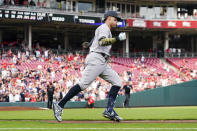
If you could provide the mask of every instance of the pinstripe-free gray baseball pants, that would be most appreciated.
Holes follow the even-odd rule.
[[[112,84],[112,86],[115,85],[121,87],[122,87],[122,82],[119,76],[108,64],[104,57],[99,53],[91,52],[91,53],[87,55],[85,62],[85,66],[86,66],[82,74],[82,77],[79,83],[80,86],[82,90],[85,90],[98,76],[102,78],[108,82]]]

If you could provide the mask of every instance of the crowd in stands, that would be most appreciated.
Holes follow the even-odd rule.
[[[15,5],[30,6],[35,6],[45,8],[48,6],[47,3],[47,1],[45,0],[35,0],[37,1],[33,0],[29,0],[31,1],[25,0],[0,0],[0,5]]]
[[[142,91],[147,89],[151,89],[155,88],[162,87],[170,85],[187,81],[194,79],[196,79],[191,77],[183,75],[182,72],[178,72],[178,73],[173,70],[167,65],[165,64],[157,58],[146,58],[142,57],[140,60],[140,58],[136,59],[128,58],[115,58],[115,63],[113,67],[121,74],[120,72],[123,72],[123,81],[131,80],[133,88],[133,92]],[[117,64],[121,65],[121,68],[117,67]]]
[[[54,54],[52,50],[41,47],[37,44],[33,50],[34,51],[29,51],[23,41],[21,45],[21,50],[16,53],[14,53],[11,47],[8,51],[1,53],[0,66],[0,102],[15,102],[19,101],[26,102],[32,102],[47,101],[47,85],[53,84],[55,88],[54,99],[58,101],[65,95],[72,86],[79,82],[81,75],[85,67],[85,56],[76,53]],[[178,73],[169,68],[168,66],[161,62],[159,58],[147,58],[143,57],[139,58],[116,58],[112,56],[110,65],[111,65],[113,69],[117,71],[122,79],[123,85],[129,81],[133,88],[132,92],[136,92],[170,85],[196,79],[197,75],[195,69],[195,76],[191,77],[188,75],[184,75],[180,72]],[[90,86],[90,87],[76,96],[70,101],[87,101],[90,96],[94,100],[101,100],[106,99],[111,86],[110,84],[98,77]],[[124,95],[123,89],[119,90],[119,95]]]
[[[186,76],[192,79],[197,79],[197,58],[169,58],[166,60],[170,63]]]

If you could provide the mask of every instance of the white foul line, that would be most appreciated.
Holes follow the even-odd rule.
[[[0,128],[0,130],[197,130],[197,128]]]

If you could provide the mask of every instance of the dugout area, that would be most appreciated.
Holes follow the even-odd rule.
[[[94,26],[70,24],[55,23],[35,22],[23,21],[25,20],[17,21],[9,20],[5,19],[7,20],[1,20],[0,22],[1,40],[4,41],[14,41],[18,39],[23,40],[25,40],[27,44],[28,42],[29,36],[28,32],[28,28],[31,24],[32,36],[32,43],[33,47],[38,41],[41,47],[42,46],[43,46],[47,48],[52,48],[57,49],[59,44],[61,46],[60,47],[64,49],[65,47],[65,38],[68,43],[68,45],[66,45],[66,48],[80,49],[81,49],[81,46],[78,46],[84,41],[90,41],[94,31],[96,27]]]

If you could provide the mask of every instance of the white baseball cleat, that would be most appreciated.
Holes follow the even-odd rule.
[[[57,121],[60,122],[62,121],[62,116],[61,116],[63,112],[63,108],[62,108],[57,104],[59,103],[53,103],[53,107],[54,115]]]

